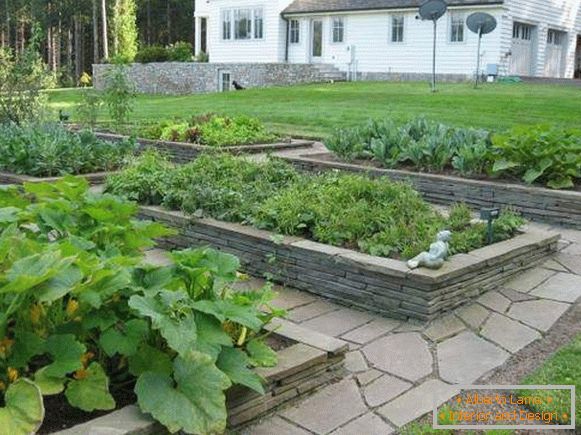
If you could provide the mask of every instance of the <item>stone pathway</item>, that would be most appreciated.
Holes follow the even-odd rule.
[[[551,327],[581,296],[581,231],[559,230],[563,237],[558,254],[540,266],[531,269],[509,282],[499,291],[486,293],[473,303],[427,324],[413,321],[403,322],[343,307],[322,298],[292,289],[282,289],[275,304],[289,310],[289,320],[320,332],[340,338],[351,344],[345,365],[350,375],[339,382],[325,387],[306,399],[242,431],[244,435],[265,434],[287,435],[302,434],[334,434],[348,435],[397,433],[398,429],[430,412],[434,395],[439,403],[444,403],[458,392],[456,384],[472,383],[504,363],[510,356],[544,335]],[[260,286],[261,280],[253,280],[243,285]]]

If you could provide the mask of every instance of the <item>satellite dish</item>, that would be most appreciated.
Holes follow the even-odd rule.
[[[477,63],[476,72],[475,88],[478,86],[480,75],[480,56],[482,36],[490,33],[496,29],[497,23],[495,17],[487,13],[478,12],[472,14],[467,18],[466,23],[469,30],[478,35]]]
[[[447,9],[447,5],[445,1],[441,0],[429,0],[419,7],[419,15],[422,20],[429,20],[433,21],[433,44],[432,79],[432,92],[436,92],[436,51],[437,29],[437,20],[443,16]]]

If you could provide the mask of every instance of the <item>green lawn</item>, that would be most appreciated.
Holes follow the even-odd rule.
[[[354,82],[251,90],[227,93],[170,97],[166,96],[139,96],[132,121],[154,121],[166,118],[185,117],[206,112],[217,112],[227,114],[246,114],[260,118],[277,132],[296,135],[320,137],[328,134],[336,127],[354,125],[370,118],[393,116],[400,119],[422,114],[432,119],[455,125],[502,129],[518,124],[552,123],[567,126],[580,126],[581,114],[581,87],[531,84],[488,84],[476,90],[469,84],[441,84],[437,94],[430,93],[427,83]],[[54,90],[48,93],[51,106],[54,110],[63,109],[75,116],[74,106],[80,101],[79,91],[74,89]],[[102,121],[107,121],[104,110]]]

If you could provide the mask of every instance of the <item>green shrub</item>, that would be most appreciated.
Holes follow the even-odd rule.
[[[454,228],[452,252],[465,252],[486,245],[486,224],[470,224],[470,210],[464,205],[454,206],[448,220],[427,203],[407,184],[393,182],[387,179],[337,173],[328,173],[316,176],[300,174],[289,165],[276,159],[258,162],[232,156],[213,154],[200,156],[196,161],[177,167],[164,162],[160,155],[147,155],[136,159],[126,171],[109,178],[106,187],[107,191],[149,203],[160,203],[172,209],[181,209],[198,217],[209,216],[218,219],[249,224],[283,234],[306,237],[323,243],[355,249],[375,255],[398,258],[410,258],[429,248],[437,233],[443,229]],[[508,210],[495,224],[495,240],[502,240],[512,237],[524,221]]]
[[[166,62],[170,60],[170,53],[168,49],[160,45],[153,45],[151,46],[142,47],[137,53],[135,57],[135,62],[141,63]]]
[[[104,100],[108,108],[110,117],[117,126],[124,124],[128,121],[130,114],[134,111],[135,88],[128,76],[127,66],[120,64],[113,64],[108,70],[105,79],[105,83]]]
[[[0,126],[0,168],[5,171],[39,177],[58,176],[68,174],[80,174],[117,169],[122,163],[125,157],[132,153],[136,148],[135,141],[127,140],[115,143],[98,139],[91,131],[71,132],[59,124],[29,124],[21,126],[5,124]]]
[[[494,160],[493,172],[498,174],[519,177],[526,183],[531,184],[536,182],[545,184],[553,189],[562,189],[574,187],[581,177],[581,130],[565,129],[546,126],[526,127],[516,127],[505,134],[494,135],[492,155]]]
[[[81,102],[77,108],[77,115],[81,124],[91,128],[94,128],[97,122],[99,111],[103,104],[103,96],[101,92],[88,88],[83,88],[81,91]]]
[[[55,183],[25,185],[23,189],[9,187],[1,190],[0,229],[0,375],[3,433],[21,435],[38,432],[45,414],[45,396],[62,396],[57,399],[85,412],[114,410],[116,405],[115,397],[136,397],[138,406],[173,433],[223,433],[227,427],[226,391],[237,383],[264,395],[262,380],[252,367],[273,367],[277,362],[276,354],[264,341],[264,326],[284,312],[269,307],[273,294],[269,287],[242,292],[233,290],[240,264],[236,257],[210,249],[186,250],[172,253],[170,266],[144,265],[142,251],[155,245],[153,239],[174,233],[157,223],[136,220],[138,206],[111,195],[94,195],[85,180],[68,177]]]
[[[191,43],[182,41],[179,41],[172,45],[170,45],[168,49],[169,53],[169,60],[176,62],[191,62],[193,57],[193,47]]]

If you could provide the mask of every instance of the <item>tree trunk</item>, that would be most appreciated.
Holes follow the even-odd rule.
[[[167,38],[167,43],[168,45],[172,43],[172,31],[171,27],[172,23],[171,18],[171,11],[170,0],[167,0],[166,15]]]
[[[6,22],[6,44],[9,48],[11,45],[11,18],[9,6],[9,1],[11,0],[5,0],[5,4]]]
[[[107,17],[107,13],[106,0],[101,0],[102,27],[103,58],[108,60],[109,56],[109,46],[108,40]]]
[[[147,20],[146,39],[147,45],[151,45],[152,41],[152,32],[151,30],[152,26],[151,5],[151,0],[147,0],[146,7]]]
[[[93,63],[97,64],[100,60],[99,55],[99,34],[98,15],[98,11],[97,0],[92,0],[93,13],[92,15],[93,37]]]
[[[114,5],[113,18],[112,29],[112,33],[113,43],[112,52],[114,56],[118,54],[119,50],[119,22],[120,4],[119,0],[115,0]]]
[[[74,45],[75,75],[75,80],[77,83],[83,71],[82,52],[82,27],[81,18],[79,15],[75,15],[74,20]]]

